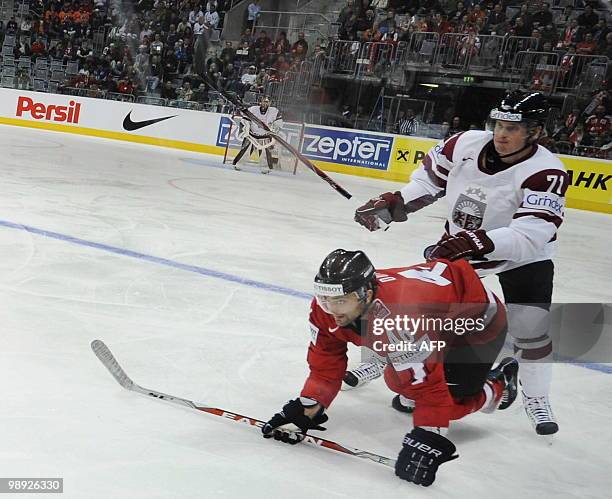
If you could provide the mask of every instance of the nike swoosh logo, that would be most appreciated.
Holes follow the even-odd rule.
[[[175,117],[176,115],[159,118],[155,119],[140,121],[133,121],[131,118],[131,110],[126,116],[123,121],[123,128],[128,131],[134,131],[154,124]]]
[[[329,332],[333,333],[334,332],[338,330],[339,328],[339,326],[338,326],[334,328],[328,328]]]

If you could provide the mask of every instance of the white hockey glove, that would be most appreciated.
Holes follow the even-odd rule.
[[[277,133],[281,131],[283,127],[284,123],[283,120],[279,118],[272,123],[270,127],[273,132]]]

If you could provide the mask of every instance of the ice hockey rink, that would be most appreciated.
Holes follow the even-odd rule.
[[[426,489],[400,480],[385,466],[305,444],[290,446],[262,439],[258,429],[126,391],[120,387],[91,352],[90,342],[97,338],[104,340],[131,377],[146,387],[263,420],[298,395],[306,375],[307,316],[312,279],[324,255],[339,247],[365,250],[378,268],[420,263],[423,248],[437,240],[442,230],[443,205],[432,206],[385,232],[369,233],[352,221],[354,209],[365,200],[398,184],[333,174],[355,197],[348,202],[306,169],[296,175],[237,172],[223,166],[217,157],[55,133],[0,126],[1,165],[0,226],[0,306],[3,314],[0,341],[0,474],[5,477],[64,477],[64,498],[335,498],[478,497],[511,498],[610,498],[612,459],[612,365],[556,365],[552,401],[561,428],[552,445],[536,436],[522,410],[520,400],[505,413],[475,414],[453,424],[449,436],[457,446],[461,458],[441,467],[434,485]],[[610,216],[568,209],[556,264],[555,302],[611,302],[609,257],[612,240]],[[359,390],[341,393],[330,409],[325,438],[395,459],[412,419],[390,408],[391,394],[380,379]],[[359,361],[357,350],[351,350],[351,365]],[[495,279],[486,280],[493,289],[499,289]]]

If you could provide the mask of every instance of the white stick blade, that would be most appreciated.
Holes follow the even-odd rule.
[[[121,386],[129,390],[132,390],[134,386],[133,382],[121,367],[105,343],[97,339],[91,342],[91,347],[94,353],[113,376]]]

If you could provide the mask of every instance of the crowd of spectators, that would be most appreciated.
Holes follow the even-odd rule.
[[[605,17],[595,12],[596,2],[557,0],[553,2],[528,2],[524,0],[393,0],[347,0],[338,17],[340,39],[358,42],[380,42],[392,44],[410,41],[414,33],[436,33],[441,37],[448,33],[460,33],[470,37],[487,35],[532,37],[537,40],[536,51],[558,53],[560,62],[559,80],[562,84],[575,70],[576,55],[601,55],[612,59],[612,32]],[[568,121],[560,118],[554,129],[547,132],[541,141],[555,151],[608,158],[612,144],[610,111],[612,102],[597,90],[590,103],[586,102],[571,113]],[[391,128],[397,133],[417,136],[422,125],[413,109],[400,109],[397,121]],[[441,123],[446,135],[471,128],[479,128],[481,124],[464,124],[458,115],[449,122]]]
[[[554,6],[554,16],[549,2],[529,2],[522,0],[483,0],[479,2],[471,0],[410,0],[404,1],[382,0],[347,0],[337,20],[340,24],[339,37],[346,40],[375,41],[394,43],[402,41],[408,42],[413,33],[422,32],[437,33],[441,36],[447,33],[458,33],[468,35],[501,35],[532,37],[537,39],[537,50],[566,50],[571,46],[578,54],[591,54],[612,55],[612,40],[607,37],[610,30],[606,20],[595,12],[592,4],[579,0],[563,3],[564,7]]]
[[[7,35],[15,37],[13,57],[49,58],[78,62],[78,73],[62,82],[62,86],[121,94],[155,96],[170,100],[188,101],[203,104],[209,101],[208,86],[204,84],[204,75],[221,88],[243,95],[249,91],[262,92],[269,81],[281,80],[289,72],[300,73],[303,62],[325,54],[327,41],[320,40],[310,47],[304,32],[276,32],[274,38],[265,30],[255,28],[261,9],[259,0],[245,0],[244,30],[239,40],[207,44],[211,32],[222,25],[230,0],[139,0],[135,2],[100,0],[31,0],[29,15],[0,24],[0,41]],[[576,54],[599,54],[612,57],[612,33],[605,19],[580,0],[556,0],[554,16],[549,3],[518,0],[484,0],[479,3],[473,0],[347,0],[338,17],[340,40],[396,42],[407,41],[417,32],[488,34],[530,36],[539,40],[538,50],[563,50],[562,64]],[[552,148],[575,151],[605,147],[610,141],[610,102],[607,96],[598,104],[583,105],[547,134],[543,141]],[[398,134],[419,134],[419,117],[410,109],[402,109],[392,127]],[[459,116],[442,126],[447,131],[466,129]]]
[[[79,62],[79,74],[61,83],[64,87],[89,89],[117,93],[152,96],[204,103],[208,100],[207,86],[202,83],[204,73],[221,88],[243,94],[248,90],[261,91],[269,80],[281,80],[287,71],[297,71],[310,52],[316,54],[320,47],[310,48],[303,32],[296,32],[292,40],[282,31],[273,41],[264,30],[253,31],[253,23],[260,13],[259,0],[255,0],[248,5],[247,25],[239,41],[227,41],[221,46],[208,44],[212,30],[220,28],[227,7],[237,2],[218,0],[140,0],[134,3],[111,2],[107,0],[37,0],[30,8],[30,15],[20,22],[12,18],[0,29],[0,33],[16,36],[13,57],[31,56],[33,60],[40,57]],[[96,32],[103,33],[104,48],[99,54],[94,49]]]
[[[198,94],[199,86],[191,92],[176,87],[174,83],[181,75],[195,73],[194,58],[200,42],[204,48],[212,30],[220,28],[228,0],[140,0],[134,3],[105,0],[35,0],[30,6],[29,14],[20,21],[13,17],[0,27],[0,37],[13,36],[16,40],[13,51],[14,57],[49,58],[65,62],[78,60],[79,74],[63,82],[63,86],[93,89],[129,94],[159,95],[165,92],[171,97],[205,97]],[[95,50],[95,42],[103,43],[102,50]]]

